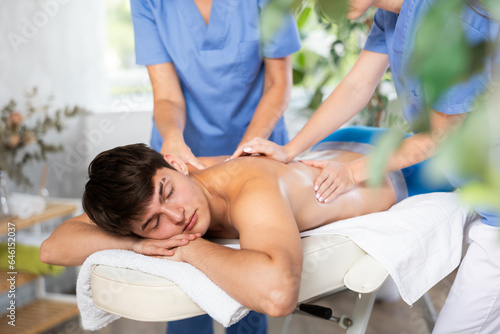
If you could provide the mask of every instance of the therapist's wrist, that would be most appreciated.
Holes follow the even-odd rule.
[[[364,158],[356,160],[352,162],[347,164],[347,166],[350,170],[350,173],[354,184],[359,184],[363,182],[368,180],[369,176],[368,164],[368,160],[366,156]]]
[[[174,132],[170,133],[169,131],[169,133],[163,136],[162,135],[163,142],[161,150],[162,155],[163,154],[172,154],[177,155],[184,151],[186,147],[186,143],[185,142],[182,134],[176,133]]]
[[[302,153],[298,147],[295,146],[293,142],[289,142],[289,143],[283,146],[283,152],[285,156],[285,162],[287,163],[295,159],[298,155]]]
[[[182,131],[176,128],[172,128],[165,131],[161,134],[163,140],[166,141],[173,143],[184,143],[184,139]]]

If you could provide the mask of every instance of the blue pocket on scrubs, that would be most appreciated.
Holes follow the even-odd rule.
[[[260,69],[262,66],[262,62],[261,45],[259,39],[254,41],[248,41],[242,42],[238,44],[238,65],[236,69],[237,75],[245,82],[253,82],[258,74]],[[258,58],[261,61],[257,61]]]

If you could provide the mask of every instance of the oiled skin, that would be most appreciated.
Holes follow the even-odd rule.
[[[297,161],[285,164],[263,157],[253,156],[251,157],[242,157],[226,162],[217,164],[205,170],[193,172],[192,176],[204,183],[208,188],[218,192],[224,189],[223,194],[230,200],[234,198],[244,186],[256,179],[266,178],[270,182],[277,182],[284,198],[288,199],[300,232],[340,220],[375,212],[384,211],[391,207],[396,201],[395,190],[390,180],[387,176],[382,185],[376,188],[370,187],[364,183],[341,195],[329,203],[320,203],[315,196],[313,183],[320,170]],[[207,231],[207,236],[222,238],[238,238],[238,232],[230,221],[212,221],[212,227]],[[329,150],[316,154],[315,158],[326,159],[339,162],[348,162],[363,157],[361,154],[344,151]],[[249,204],[248,210],[257,210]]]

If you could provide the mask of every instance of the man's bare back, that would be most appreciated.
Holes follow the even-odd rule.
[[[288,200],[300,232],[336,221],[374,212],[384,211],[391,207],[396,201],[396,193],[388,176],[379,188],[371,188],[364,183],[341,195],[330,203],[321,203],[316,199],[313,184],[320,170],[297,161],[285,164],[263,157],[253,157],[241,157],[237,159],[213,166],[205,170],[193,173],[192,177],[197,178],[209,188],[213,187],[216,191],[224,194],[230,202],[237,200],[238,195],[256,181],[270,183],[276,183],[279,187],[281,195]],[[207,231],[207,236],[221,238],[239,238],[238,232],[230,221],[224,222],[212,222],[212,227]],[[313,152],[315,158],[326,159],[343,163],[355,160],[364,155],[345,151],[328,150],[330,151]],[[252,207],[252,203],[248,203],[246,210],[258,210],[258,208]],[[251,188],[247,191],[259,191]],[[302,158],[310,158],[310,155]]]

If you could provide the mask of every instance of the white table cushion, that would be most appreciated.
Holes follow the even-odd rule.
[[[91,277],[92,296],[95,306],[104,311],[135,320],[146,321],[170,321],[188,318],[205,313],[175,284],[166,279],[134,270],[103,265],[96,265],[92,268]],[[302,239],[304,259],[299,301],[303,302],[313,298],[345,287],[344,278],[351,268],[356,264],[356,270],[363,272],[363,280],[360,291],[367,290],[374,291],[382,284],[387,274],[384,269],[376,265],[376,261],[367,260],[365,252],[361,249],[349,238],[338,235],[317,235]],[[370,270],[374,270],[375,275],[370,275]],[[365,262],[366,270],[362,269]]]

